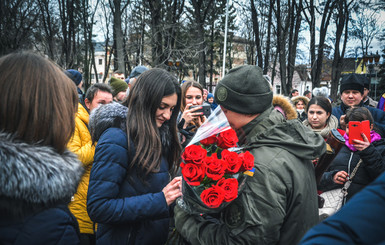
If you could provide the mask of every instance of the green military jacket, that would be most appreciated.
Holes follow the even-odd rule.
[[[185,239],[192,244],[297,244],[307,230],[318,222],[318,203],[314,167],[311,160],[316,158],[325,152],[325,142],[320,135],[304,127],[300,121],[296,119],[286,121],[281,113],[270,108],[257,117],[237,132],[240,141],[240,145],[253,154],[255,159],[254,165],[255,169],[254,176],[247,179],[243,190],[239,197],[214,218],[208,216],[192,215],[187,213],[177,205],[175,209],[175,216],[176,228]]]

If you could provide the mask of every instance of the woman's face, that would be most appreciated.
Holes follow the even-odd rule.
[[[202,105],[203,103],[203,97],[202,92],[199,88],[193,87],[191,87],[187,89],[185,97],[185,103],[186,105],[190,104],[195,105]]]
[[[304,108],[304,102],[301,100],[299,100],[296,105],[296,109],[303,110]]]
[[[213,97],[209,97],[211,98],[208,98],[208,101],[211,105],[214,101],[214,98]]]
[[[307,116],[308,114],[308,121],[312,128],[317,129],[321,129],[325,127],[327,119],[330,117],[330,113],[327,113],[323,108],[318,105],[314,104],[313,104],[309,107],[308,111]]]
[[[165,96],[163,97],[159,107],[156,112],[156,123],[158,128],[160,128],[163,124],[165,122],[169,120],[170,120],[172,113],[177,103],[177,94],[175,93],[167,96]]]

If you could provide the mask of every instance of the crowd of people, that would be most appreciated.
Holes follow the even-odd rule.
[[[385,112],[376,108],[377,104],[368,95],[369,81],[364,75],[350,74],[343,77],[340,84],[341,104],[333,107],[327,89],[320,88],[300,94],[294,89],[289,97],[273,94],[271,85],[258,66],[244,65],[230,70],[217,85],[214,93],[210,93],[197,81],[185,81],[180,85],[175,77],[166,70],[141,66],[135,67],[126,80],[122,72],[115,71],[107,84],[97,83],[89,87],[85,94],[82,89],[82,74],[75,69],[63,70],[51,61],[36,54],[23,51],[0,57],[0,205],[0,244],[276,244],[327,244],[331,243],[350,244],[374,244],[385,242],[385,236],[381,230],[383,223],[385,187],[384,180],[385,160]],[[179,166],[184,149],[208,118],[201,110],[205,105],[212,112],[220,107],[230,126],[237,134],[239,147],[250,152],[254,158],[253,176],[246,179],[237,198],[217,213],[189,213],[177,200],[183,196],[182,179]],[[353,169],[357,169],[343,206],[339,212],[321,222],[319,214],[319,193],[340,188],[348,181]],[[345,143],[323,174],[320,183],[316,182],[315,167],[327,148],[326,140],[334,128],[344,137]],[[370,136],[362,135],[362,140],[348,138],[351,134],[350,123],[368,121],[370,126]],[[178,239],[169,240],[171,232],[178,234]]]

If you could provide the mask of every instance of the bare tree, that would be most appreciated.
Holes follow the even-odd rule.
[[[332,70],[331,93],[331,98],[336,101],[339,81],[341,76],[343,61],[345,54],[348,37],[348,29],[349,17],[351,9],[352,3],[353,5],[354,0],[340,0],[336,6],[336,11],[334,17],[334,21],[336,25],[336,32],[334,42],[334,58],[332,64]],[[341,43],[342,41],[342,49],[340,49]]]
[[[55,14],[57,14],[57,8],[51,0],[38,0],[37,2],[39,6],[40,12],[40,22],[42,23],[41,27],[43,32],[39,32],[39,39],[45,48],[44,53],[47,53],[51,59],[56,61],[58,59],[57,44],[58,46],[57,40],[59,29],[59,25],[58,20]]]
[[[196,26],[196,31],[197,39],[199,43],[199,70],[198,74],[199,82],[203,87],[206,87],[206,80],[205,82],[206,74],[206,51],[207,45],[206,47],[205,32],[205,25],[207,20],[207,16],[213,6],[213,0],[190,0],[190,4],[192,5],[192,11]]]
[[[295,60],[296,54],[296,49],[298,42],[298,37],[301,23],[302,5],[302,1],[300,0],[298,5],[295,0],[288,0],[286,4],[281,5],[281,1],[277,0],[276,3],[275,14],[277,22],[276,32],[277,34],[277,50],[278,58],[282,89],[283,94],[288,95],[292,87],[292,80],[294,69]]]
[[[109,7],[107,4],[102,1],[100,6],[102,14],[100,16],[100,22],[104,23],[104,27],[102,29],[104,33],[104,46],[105,50],[104,61],[104,71],[102,81],[104,81],[108,78],[110,68],[113,51],[113,50],[110,45],[111,36],[110,35],[110,31],[112,20],[112,15],[110,11],[108,11]]]
[[[124,56],[125,56],[124,43],[123,45],[125,39],[123,34],[122,25],[122,14],[125,10],[130,2],[129,0],[124,1],[120,0],[109,0],[109,5],[112,12],[113,18],[113,42],[114,64],[114,70],[120,70],[125,73],[125,65]]]
[[[6,54],[13,51],[23,48],[28,49],[32,47],[34,39],[32,39],[35,26],[39,14],[38,7],[33,0],[11,0],[7,1],[0,1],[0,55]]]
[[[364,56],[368,55],[368,51],[372,42],[376,36],[380,33],[381,29],[380,18],[380,13],[371,7],[372,0],[368,0],[356,5],[353,11],[355,15],[351,18],[352,25],[350,33],[351,37],[357,39],[360,43],[360,48],[362,51],[362,55]]]

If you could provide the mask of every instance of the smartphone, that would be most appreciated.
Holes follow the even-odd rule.
[[[353,140],[355,140],[355,139],[363,141],[363,139],[361,135],[363,132],[368,139],[370,143],[371,140],[370,135],[370,124],[369,120],[366,120],[361,122],[357,121],[350,121],[349,124],[349,144],[354,144]]]
[[[209,105],[205,105],[206,104],[202,105],[194,105],[190,106],[190,110],[191,109],[199,107],[203,107],[202,108],[195,111],[193,112],[203,112],[203,115],[207,117],[209,117],[211,113],[211,106]]]

